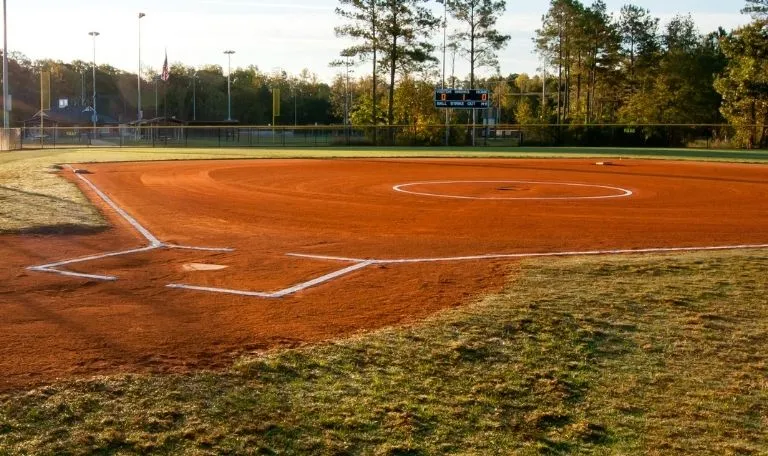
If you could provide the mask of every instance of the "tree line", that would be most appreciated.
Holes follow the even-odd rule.
[[[587,5],[578,0],[552,0],[533,39],[542,64],[538,74],[501,74],[497,56],[511,39],[495,22],[507,6],[504,0],[439,0],[451,22],[431,11],[428,0],[339,0],[336,12],[340,19],[336,34],[353,42],[330,64],[338,69],[337,77],[326,83],[307,69],[294,76],[283,71],[263,72],[255,65],[234,69],[231,75],[232,117],[247,125],[266,125],[272,122],[272,90],[280,87],[281,115],[277,120],[278,125],[350,124],[361,125],[410,125],[418,135],[418,127],[445,123],[444,112],[433,108],[433,90],[439,86],[491,89],[494,108],[481,114],[504,124],[579,126],[607,124],[731,124],[729,143],[742,147],[768,147],[768,0],[747,0],[742,13],[752,15],[752,23],[728,32],[722,28],[701,35],[690,16],[677,16],[663,26],[649,10],[628,3],[617,15],[609,13],[603,0]],[[219,64],[195,68],[178,63],[172,65],[168,82],[158,81],[158,70],[146,68],[141,83],[144,118],[167,116],[184,120],[213,121],[227,118],[227,77]],[[12,124],[31,118],[39,109],[40,92],[39,75],[43,70],[51,74],[51,99],[68,98],[71,104],[89,106],[92,87],[90,62],[32,61],[21,54],[10,54],[9,70],[13,96]],[[137,75],[103,64],[97,67],[96,82],[98,111],[125,122],[137,119]],[[432,37],[450,23],[446,50],[448,65],[439,58],[444,49],[435,47]],[[450,112],[450,123],[478,123],[467,110]],[[456,76],[452,69],[457,58],[469,62],[469,74]],[[440,143],[440,138],[423,129],[424,142]]]

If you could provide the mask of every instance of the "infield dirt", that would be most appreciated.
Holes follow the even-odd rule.
[[[226,367],[240,354],[282,346],[296,346],[417,320],[444,308],[461,305],[482,294],[500,290],[516,267],[513,260],[395,264],[377,264],[278,300],[167,289],[170,283],[270,292],[343,268],[349,263],[289,257],[288,253],[383,259],[437,258],[470,255],[761,244],[768,242],[768,166],[623,160],[610,167],[596,166],[594,160],[536,160],[358,159],[165,162],[77,165],[92,172],[86,177],[165,243],[234,248],[234,252],[159,250],[79,264],[72,270],[118,276],[113,283],[28,271],[25,267],[70,258],[143,246],[143,238],[89,189],[82,188],[114,225],[104,233],[85,235],[9,235],[0,237],[3,265],[0,278],[0,391],[43,383],[57,378],[121,372],[157,372]],[[617,192],[596,187],[563,186],[565,182],[630,190],[632,196],[602,199],[521,199],[613,196]],[[395,192],[394,185],[451,180],[453,184],[411,186],[433,196]],[[227,266],[218,270],[184,268],[191,263]],[[505,199],[466,199],[446,196]]]

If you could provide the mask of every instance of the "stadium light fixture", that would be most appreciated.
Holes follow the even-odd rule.
[[[93,86],[93,103],[92,107],[93,111],[92,117],[94,130],[94,136],[96,132],[97,117],[96,96],[96,78],[95,80],[96,72],[96,37],[100,35],[100,32],[93,31],[88,34],[93,37],[93,68],[92,72]]]
[[[231,82],[230,78],[231,70],[231,55],[236,52],[232,50],[225,50],[224,52],[228,57],[228,62],[227,83],[228,105],[228,116],[227,120],[232,121],[231,114]]]

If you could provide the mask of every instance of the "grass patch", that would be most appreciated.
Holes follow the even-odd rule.
[[[167,454],[381,454],[385,455],[472,454],[766,454],[768,444],[768,250],[655,256],[597,257],[527,261],[504,292],[458,310],[447,311],[415,327],[386,330],[335,343],[240,360],[228,372],[162,376],[127,376],[66,383],[0,397],[0,454],[92,454],[153,452]]]
[[[664,158],[671,159],[768,162],[768,151],[731,151],[680,149],[551,148],[477,148],[450,148],[364,148],[360,149],[310,148],[246,148],[197,149],[193,148],[126,148],[52,149],[0,153],[0,233],[87,233],[107,228],[107,222],[74,185],[51,173],[58,164],[70,163],[168,160],[270,158],[434,157],[471,157],[478,158],[501,157],[507,158],[584,157]]]

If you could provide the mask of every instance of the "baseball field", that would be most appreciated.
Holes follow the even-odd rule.
[[[360,150],[91,150],[13,152],[0,156],[0,398],[0,454],[174,453],[333,454],[667,453],[760,454],[768,450],[768,154],[701,151],[564,150],[478,151]]]

